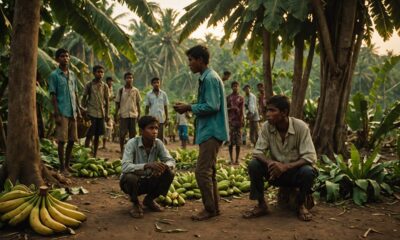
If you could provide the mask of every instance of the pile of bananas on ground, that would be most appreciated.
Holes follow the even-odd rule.
[[[121,160],[116,160],[112,162],[107,161],[103,159],[89,158],[85,159],[79,159],[76,163],[72,165],[72,169],[76,172],[71,175],[79,177],[106,177],[111,175],[120,174],[122,170],[121,165]]]
[[[67,232],[71,228],[77,228],[82,222],[86,220],[86,216],[77,210],[77,206],[60,201],[51,194],[46,186],[40,187],[38,191],[34,191],[22,184],[18,184],[9,191],[0,195],[0,221],[4,222],[11,226],[15,226],[27,220],[34,231],[39,234],[44,235],[50,235],[56,233]]]
[[[222,164],[217,164],[217,169],[216,178],[218,182],[218,190],[221,197],[226,197],[235,195],[239,195],[246,192],[250,191],[250,183],[247,172],[247,168],[245,165],[241,165],[235,168],[234,166],[227,167]],[[196,181],[195,176],[193,172],[181,172],[177,173],[173,182],[170,187],[169,191],[166,196],[159,196],[158,202],[163,204],[167,206],[180,206],[184,205],[186,199],[201,199],[201,194]],[[267,188],[269,184],[265,183],[264,187]]]
[[[180,170],[188,170],[194,168],[196,164],[196,162],[198,158],[198,150],[193,149],[193,150],[178,148],[180,149],[178,149],[174,151],[170,151],[171,156],[176,160],[176,168]]]

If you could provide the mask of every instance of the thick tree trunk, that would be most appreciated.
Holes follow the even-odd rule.
[[[346,134],[345,121],[345,117],[350,93],[352,76],[354,69],[353,65],[359,50],[357,46],[356,35],[360,35],[359,31],[355,31],[358,2],[354,0],[348,1],[341,1],[340,9],[335,9],[334,13],[327,13],[330,9],[325,10],[326,15],[336,16],[335,21],[329,22],[329,27],[323,12],[319,0],[313,0],[313,6],[316,13],[319,26],[319,36],[322,42],[321,55],[321,93],[316,121],[313,133],[313,138],[318,153],[333,155],[333,153],[345,153],[345,138]],[[332,57],[333,51],[335,55],[333,60]],[[360,13],[359,17],[363,17]]]
[[[265,94],[265,98],[268,99],[273,96],[272,72],[271,69],[271,39],[270,41],[271,36],[270,32],[269,32],[265,29],[263,29],[263,69]]]
[[[297,118],[302,119],[304,111],[303,112],[305,98],[310,74],[311,71],[314,54],[316,40],[316,36],[314,35],[311,40],[309,50],[305,67],[303,69],[303,62],[304,42],[302,38],[296,36],[295,43],[295,54],[294,73],[293,80],[292,101],[291,106],[290,115]]]
[[[13,31],[11,41],[11,54],[9,74],[9,93],[8,103],[9,111],[8,116],[7,157],[6,162],[8,178],[14,183],[17,179],[22,183],[39,185],[43,184],[41,173],[43,167],[40,160],[39,152],[38,131],[36,113],[36,76],[38,37],[40,14],[40,0],[17,0],[15,4],[13,24]]]

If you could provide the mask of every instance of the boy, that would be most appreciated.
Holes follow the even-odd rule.
[[[122,174],[120,178],[120,188],[127,194],[129,194],[130,198],[133,203],[133,207],[130,211],[131,216],[135,218],[143,218],[143,206],[144,204],[150,210],[156,212],[160,212],[164,210],[153,200],[160,195],[166,195],[173,180],[174,174],[172,170],[175,166],[175,161],[171,156],[161,140],[157,139],[158,131],[158,120],[152,116],[144,116],[139,119],[138,125],[142,135],[131,139],[127,142],[122,161]],[[147,194],[143,201],[142,205],[139,201],[138,196],[143,194]]]
[[[188,122],[187,117],[188,119],[189,115],[188,113],[181,114],[177,113],[176,116],[176,121],[178,128],[178,134],[181,141],[181,147],[184,149],[186,149],[187,143],[189,142],[188,131]]]

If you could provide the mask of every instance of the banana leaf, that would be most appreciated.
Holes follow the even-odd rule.
[[[332,201],[332,202],[337,200],[338,198],[339,200],[339,184],[331,182],[332,181],[325,181],[326,190],[327,194],[326,199],[328,201]]]

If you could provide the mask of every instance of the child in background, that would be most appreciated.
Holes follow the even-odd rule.
[[[109,121],[107,123],[106,121],[105,129],[106,127],[105,134],[103,140],[103,149],[106,149],[106,141],[113,141],[113,134],[114,126],[114,122],[111,117],[110,119],[109,117]]]
[[[188,132],[188,122],[187,118],[191,117],[186,113],[181,114],[177,113],[176,116],[176,122],[178,127],[178,131],[179,137],[181,141],[181,147],[186,150],[186,146],[189,141]]]

